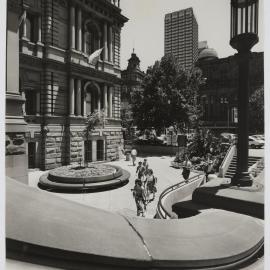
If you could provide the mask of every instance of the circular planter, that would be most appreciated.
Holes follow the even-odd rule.
[[[45,174],[40,177],[38,186],[42,189],[55,192],[81,192],[106,189],[111,189],[115,188],[120,187],[128,183],[130,175],[129,173],[118,166],[105,164],[94,164],[87,167],[76,165],[63,166],[52,170]]]

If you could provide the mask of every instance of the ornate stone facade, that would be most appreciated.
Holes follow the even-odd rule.
[[[52,1],[42,0],[22,0],[21,14],[26,14],[26,18],[22,22],[20,29],[19,54],[20,63],[19,82],[20,96],[26,100],[22,109],[24,118],[28,125],[27,144],[29,167],[40,168],[46,170],[70,163],[84,161],[87,155],[88,161],[107,160],[115,160],[123,142],[121,128],[120,112],[121,90],[120,51],[120,40],[121,28],[128,19],[121,14],[120,0],[69,0],[56,0]],[[105,117],[103,127],[97,127],[87,139],[84,134],[85,120],[90,113],[103,110]]]
[[[206,80],[206,83],[200,88],[200,102],[203,108],[203,125],[208,128],[220,130],[230,130],[234,132],[237,126],[237,98],[238,76],[238,65],[236,61],[236,55],[225,58],[218,59],[216,54],[213,50],[207,49],[208,50],[203,58],[199,56],[199,60],[196,65],[202,70],[203,76]],[[259,53],[252,53],[250,64],[251,84],[251,92],[263,86],[264,84],[264,57],[263,51]]]
[[[131,57],[128,61],[128,65],[126,70],[123,70],[121,74],[123,82],[122,90],[121,103],[121,112],[122,118],[126,118],[124,119],[131,122],[133,121],[132,114],[130,109],[131,93],[133,90],[141,88],[142,82],[145,75],[145,74],[140,68],[140,60],[133,50]],[[125,130],[125,140],[131,139],[134,132],[134,130],[135,126],[132,130]]]

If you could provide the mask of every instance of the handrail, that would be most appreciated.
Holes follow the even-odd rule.
[[[185,180],[171,186],[167,188],[160,194],[157,207],[157,211],[159,215],[160,216],[164,219],[168,219],[173,218],[171,214],[166,210],[162,204],[162,200],[166,195],[170,193],[170,192],[182,187],[186,184],[192,183],[193,182],[199,178],[202,174],[198,174],[190,178],[186,181]]]
[[[230,146],[227,152],[226,153],[226,154],[220,166],[219,167],[219,175],[223,177],[224,176],[224,172],[222,171],[224,171],[225,163],[227,160],[230,154],[234,147],[234,153],[235,151],[235,144],[234,144],[230,145]]]
[[[224,165],[225,161],[229,154],[231,150],[235,145],[233,144],[231,144],[229,148],[226,153],[226,154],[220,166],[221,167]]]

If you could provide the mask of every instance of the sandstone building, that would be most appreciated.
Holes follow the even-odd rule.
[[[130,95],[133,90],[137,88],[141,88],[141,85],[145,74],[140,68],[140,60],[138,56],[133,52],[129,60],[128,59],[128,64],[127,69],[123,70],[121,73],[121,77],[123,81],[122,93],[121,100],[121,110],[123,110],[127,109],[128,105],[129,105],[131,96]]]
[[[8,0],[8,16],[12,37],[8,39],[8,47],[13,46],[9,56],[19,54],[17,62],[12,61],[12,57],[8,57],[7,72],[16,72],[17,66],[19,67],[19,74],[17,90],[17,98],[20,99],[21,112],[24,120],[26,147],[29,168],[49,169],[74,162],[84,161],[114,160],[118,158],[119,152],[119,146],[123,143],[120,115],[121,91],[120,51],[120,42],[121,28],[128,19],[121,14],[120,0],[26,0],[20,1]],[[105,117],[102,125],[98,127],[86,138],[84,131],[86,118],[91,112],[104,110]],[[18,46],[11,44],[18,42]],[[9,98],[7,94],[7,108]],[[23,18],[19,27],[20,18]],[[14,41],[13,35],[18,39]],[[12,30],[18,28],[17,32]],[[101,51],[100,59],[98,55]]]
[[[236,60],[236,56],[231,56],[224,58],[219,58],[215,50],[207,47],[200,52],[196,65],[202,70],[203,76],[206,80],[206,82],[200,89],[200,103],[203,109],[203,126],[216,130],[229,130],[236,133],[237,121],[238,123],[237,110],[237,100],[238,78],[238,65]],[[263,52],[256,53],[254,52],[251,57],[250,66],[250,87],[251,93],[257,89],[264,86],[264,56]]]

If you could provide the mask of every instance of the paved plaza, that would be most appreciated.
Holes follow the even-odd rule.
[[[128,170],[131,174],[130,180],[128,184],[122,187],[113,190],[93,193],[75,194],[53,193],[56,195],[79,203],[110,211],[123,213],[130,215],[136,215],[136,207],[131,190],[134,186],[134,182],[136,178],[136,166],[132,166],[131,161],[127,161],[123,160],[107,163],[121,166],[123,169]],[[154,175],[158,178],[157,187],[156,199],[148,205],[146,216],[151,218],[155,215],[157,203],[160,193],[166,188],[183,180],[181,173],[181,170],[170,167],[170,164],[174,157],[165,156],[163,157],[148,157],[149,167],[154,170]],[[29,185],[33,187],[37,187],[38,179],[44,172],[41,171],[29,172]],[[137,164],[139,160],[143,161],[143,158],[137,157]],[[41,191],[42,192],[48,192],[46,191]]]
[[[57,196],[83,204],[94,207],[110,211],[123,213],[127,215],[136,215],[136,207],[131,190],[134,186],[134,182],[136,178],[136,166],[132,166],[131,161],[125,161],[123,158],[122,160],[108,163],[111,164],[118,165],[131,173],[130,180],[128,184],[120,188],[112,190],[92,193],[75,194],[53,193]],[[171,161],[175,158],[168,156],[159,157],[151,156],[153,157],[148,157],[149,167],[153,169],[154,175],[158,178],[157,187],[156,199],[148,205],[146,215],[149,218],[153,218],[156,212],[156,208],[159,196],[166,188],[183,180],[180,169],[177,169],[170,167]],[[39,177],[45,173],[42,171],[29,172],[29,185],[38,188],[37,185]],[[258,156],[262,157],[264,154],[264,150],[251,149],[249,153],[250,156]],[[137,161],[143,161],[143,158],[139,157],[138,156]],[[191,177],[196,174],[191,173]],[[42,190],[38,189],[42,192],[48,192]]]

